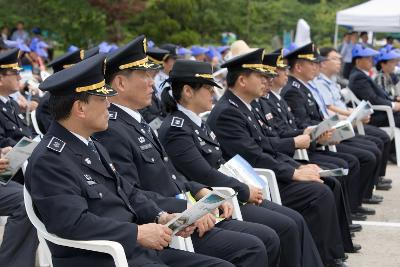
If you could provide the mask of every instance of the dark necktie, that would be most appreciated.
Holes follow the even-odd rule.
[[[201,128],[206,135],[208,136],[208,133],[207,126],[203,121],[201,124]]]
[[[88,146],[91,151],[96,155],[99,160],[100,160],[100,156],[95,146],[93,141],[90,140],[88,143]]]
[[[10,98],[6,103],[7,110],[8,108],[13,115],[15,113],[15,109],[12,103],[11,102]]]
[[[154,140],[154,138],[153,137],[151,128],[147,122],[145,121],[143,117],[141,117],[141,119],[140,123],[142,127],[145,131],[147,135],[147,137],[151,139],[153,142]]]

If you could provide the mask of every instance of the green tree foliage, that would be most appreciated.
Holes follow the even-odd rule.
[[[12,0],[0,0],[0,22],[12,25],[18,20],[22,20],[31,27],[38,26],[57,34],[57,40],[66,45],[73,43],[84,47],[91,44],[95,44],[102,40],[125,42],[137,35],[143,33],[157,43],[173,42],[186,46],[194,44],[216,44],[220,42],[221,32],[233,32],[237,34],[238,38],[246,40],[251,46],[269,47],[273,36],[282,36],[283,31],[295,30],[298,19],[303,18],[310,24],[312,37],[320,45],[331,44],[334,32],[336,11],[364,2],[361,0],[146,0]]]

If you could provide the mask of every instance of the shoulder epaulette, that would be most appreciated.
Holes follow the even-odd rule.
[[[182,127],[184,122],[184,119],[179,117],[173,117],[171,122],[171,126],[176,127]]]
[[[52,137],[52,138],[48,144],[47,147],[49,150],[52,150],[58,153],[61,153],[64,148],[66,143],[60,139],[59,139],[56,137]]]
[[[238,104],[233,101],[234,100],[229,99],[229,103],[236,107],[238,107]]]

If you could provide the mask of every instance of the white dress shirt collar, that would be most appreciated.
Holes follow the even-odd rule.
[[[198,126],[201,127],[202,121],[202,119],[197,114],[190,110],[186,108],[179,104],[177,104],[178,110],[179,110],[185,114],[191,120]]]

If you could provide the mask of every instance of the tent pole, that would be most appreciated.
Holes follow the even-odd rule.
[[[337,48],[338,36],[338,24],[335,24],[335,28],[334,43],[334,47]]]

